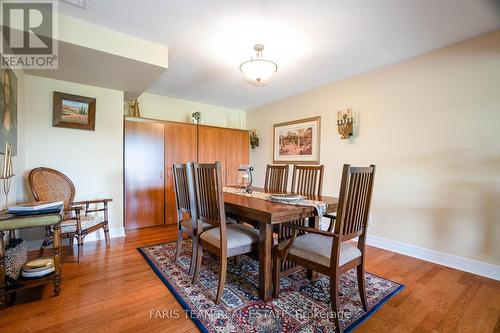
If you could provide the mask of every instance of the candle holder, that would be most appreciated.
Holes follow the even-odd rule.
[[[350,138],[353,134],[353,124],[352,109],[348,109],[345,113],[345,111],[339,111],[337,114],[337,120],[338,132],[341,136],[341,139],[346,139]]]

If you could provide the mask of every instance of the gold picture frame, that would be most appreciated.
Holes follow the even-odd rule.
[[[273,163],[278,164],[320,164],[320,159],[321,117],[317,116],[293,121],[275,124],[273,126]]]

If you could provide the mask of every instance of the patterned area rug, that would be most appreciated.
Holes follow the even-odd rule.
[[[218,283],[218,259],[204,251],[203,266],[200,272],[200,281],[194,286],[187,274],[190,262],[191,242],[183,241],[183,253],[176,263],[175,258],[176,242],[148,246],[138,249],[159,277],[174,295],[185,311],[185,315],[192,319],[202,332],[334,332],[333,313],[330,306],[329,287],[329,279],[321,274],[312,282],[307,279],[304,271],[293,274],[281,280],[281,290],[279,298],[266,303],[258,299],[258,261],[248,256],[242,256],[239,267],[229,260],[226,284],[222,300],[218,306],[214,304]],[[345,332],[350,332],[364,321],[389,299],[401,290],[405,286],[366,272],[367,297],[369,312],[363,311],[358,291],[355,269],[342,276],[340,290],[340,309],[339,317]],[[162,317],[163,309],[156,313],[152,310],[151,317]]]

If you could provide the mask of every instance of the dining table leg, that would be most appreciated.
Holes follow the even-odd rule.
[[[264,301],[269,301],[272,297],[272,225],[268,223],[259,223],[259,298]]]

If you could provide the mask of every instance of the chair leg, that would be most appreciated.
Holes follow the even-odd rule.
[[[220,262],[219,281],[218,290],[215,302],[215,304],[219,304],[223,295],[227,270],[227,258],[223,258],[221,255]]]
[[[105,223],[104,226],[104,232],[106,244],[107,248],[108,247],[111,245],[110,242],[109,228],[108,223]]]
[[[335,332],[338,333],[342,333],[343,329],[340,323],[339,318],[339,309],[338,304],[339,306],[338,297],[338,280],[336,276],[330,276],[330,292],[332,311],[333,309],[334,314]]]
[[[279,297],[280,287],[280,280],[281,262],[281,258],[276,254],[275,254],[273,259],[273,298],[275,298],[275,299]]]
[[[178,230],[177,244],[176,249],[175,260],[177,261],[180,254],[183,237],[183,233],[182,230]]]
[[[306,271],[308,279],[311,281],[313,281],[314,280],[316,276],[314,271],[310,269],[307,269]]]
[[[82,235],[79,235],[77,236],[78,240],[78,254],[77,261],[80,262],[81,258],[83,255],[83,239],[84,239]]]
[[[198,244],[198,238],[197,236],[193,236],[192,239],[192,252],[190,265],[189,272],[189,276],[193,276],[195,269],[196,262],[197,258]]]
[[[74,244],[74,237],[69,237],[69,246],[72,248]]]
[[[241,256],[239,255],[235,256],[234,257],[234,264],[237,266],[239,266],[241,262]]]
[[[361,300],[364,311],[368,312],[367,304],[366,293],[365,282],[365,278],[364,265],[361,265],[357,266],[357,274],[358,286]]]
[[[201,241],[198,240],[198,243],[196,253],[196,261],[193,279],[192,283],[195,284],[198,282],[200,271],[201,266],[202,262],[203,252]]]

